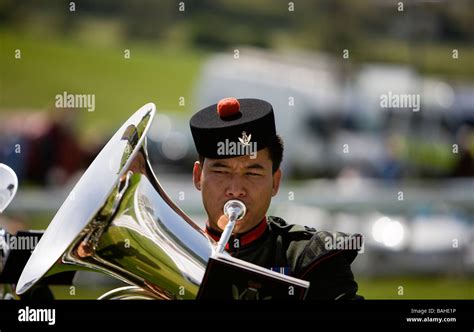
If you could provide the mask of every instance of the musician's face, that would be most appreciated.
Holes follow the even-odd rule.
[[[196,188],[202,192],[203,203],[207,213],[209,225],[214,229],[223,230],[228,221],[223,212],[224,204],[231,199],[241,200],[247,206],[247,212],[244,218],[236,223],[233,233],[243,233],[255,227],[264,217],[270,204],[271,199],[278,191],[282,171],[278,170],[272,175],[272,162],[267,148],[257,151],[256,158],[252,159],[249,155],[223,159],[213,159],[205,158],[203,165],[198,162],[194,164],[193,178]]]

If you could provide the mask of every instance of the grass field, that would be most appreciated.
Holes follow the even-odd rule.
[[[357,279],[359,286],[359,293],[368,299],[399,299],[403,300],[410,299],[474,299],[474,279],[467,277],[431,276],[405,276],[401,277],[396,277],[362,278]]]
[[[400,300],[423,299],[474,299],[474,280],[466,278],[453,278],[437,276],[433,277],[426,276],[422,277],[408,276],[396,277],[373,278],[369,279],[363,278],[358,278],[359,288],[359,293],[366,299],[387,299]],[[94,299],[107,292],[115,287],[121,287],[116,285],[105,286],[76,286],[72,296],[70,287],[60,286],[51,287],[56,298],[61,299]],[[403,285],[403,295],[399,294],[401,285]]]
[[[121,47],[90,44],[80,40],[49,38],[40,38],[4,30],[0,30],[0,61],[2,65],[0,71],[0,111],[7,112],[22,109],[53,109],[56,95],[65,91],[71,94],[95,94],[95,112],[89,112],[85,109],[76,110],[79,114],[80,133],[85,133],[91,125],[110,130],[115,128],[134,111],[147,102],[154,102],[159,110],[189,112],[192,98],[192,92],[204,55],[194,50],[166,48],[151,44],[141,44],[125,45]],[[125,58],[125,49],[130,50],[130,59]],[[15,59],[16,50],[20,51],[21,59]],[[184,97],[185,106],[179,105],[180,97]]]

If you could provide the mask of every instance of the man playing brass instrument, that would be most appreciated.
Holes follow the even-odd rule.
[[[280,164],[283,156],[283,142],[276,132],[273,109],[269,103],[264,100],[227,98],[196,113],[190,120],[190,127],[200,160],[195,162],[193,172],[194,185],[202,194],[203,203],[208,217],[206,228],[208,235],[218,241],[228,221],[227,217],[223,214],[223,206],[228,200],[235,199],[243,202],[247,210],[243,219],[236,222],[233,232],[225,250],[235,257],[263,267],[287,272],[291,276],[310,281],[311,284],[306,299],[351,299],[360,298],[357,294],[358,287],[350,267],[357,254],[357,247],[346,250],[339,247],[327,248],[328,238],[337,240],[331,242],[361,240],[360,234],[350,237],[345,234],[320,231],[307,227],[287,224],[283,219],[266,215],[272,197],[278,193],[281,176]]]

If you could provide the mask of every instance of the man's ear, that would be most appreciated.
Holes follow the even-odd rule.
[[[273,175],[273,181],[272,196],[274,196],[278,193],[280,184],[281,177],[282,173],[280,169],[278,169]]]
[[[196,189],[200,191],[201,189],[201,176],[202,170],[201,165],[199,161],[195,161],[193,169],[193,181],[196,188]]]

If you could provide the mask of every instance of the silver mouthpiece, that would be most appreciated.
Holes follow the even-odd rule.
[[[230,219],[228,220],[240,220],[245,216],[246,212],[246,207],[244,203],[238,200],[230,200],[225,203],[223,210],[224,214]]]
[[[216,248],[216,253],[222,253],[227,243],[228,242],[237,220],[241,220],[246,214],[246,207],[244,203],[238,200],[230,200],[225,203],[223,210],[224,214],[226,215],[229,220],[225,228],[224,229]]]

